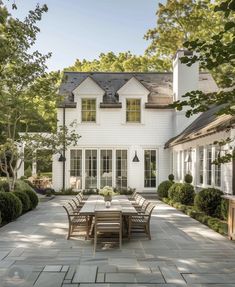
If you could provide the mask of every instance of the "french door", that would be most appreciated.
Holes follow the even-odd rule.
[[[72,188],[83,189],[91,189],[102,188],[105,186],[116,186],[120,188],[126,188],[128,180],[127,179],[127,149],[82,149],[78,150],[70,150],[70,185]]]

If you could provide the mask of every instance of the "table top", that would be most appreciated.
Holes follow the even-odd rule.
[[[96,210],[97,211],[121,211],[123,215],[136,215],[137,213],[136,209],[134,207],[125,195],[114,196],[111,201],[111,205],[108,209],[105,205],[105,202],[103,196],[97,195],[91,195],[87,200],[82,208],[81,207],[80,214],[83,215],[94,215]]]

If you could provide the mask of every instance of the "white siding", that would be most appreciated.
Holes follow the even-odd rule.
[[[194,180],[194,185],[201,187],[207,187],[206,183],[206,165],[205,161],[206,157],[206,145],[213,145],[214,141],[228,138],[228,137],[232,138],[231,132],[221,132],[212,135],[203,137],[186,143],[175,146],[172,148],[174,152],[178,152],[184,150],[192,148],[192,173]],[[221,185],[220,189],[225,193],[232,194],[232,162],[221,165]],[[198,185],[198,150],[199,146],[204,146],[204,185]],[[214,179],[214,171],[212,173],[212,186],[215,186]],[[229,149],[228,145],[222,147],[223,150]],[[215,147],[212,147],[212,155],[215,151]],[[177,174],[177,170],[174,166],[174,174]],[[212,165],[212,172],[216,166]],[[233,147],[234,143],[233,141],[232,145]]]

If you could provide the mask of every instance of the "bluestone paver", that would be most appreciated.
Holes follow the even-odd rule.
[[[48,202],[40,203],[36,209],[23,215],[15,221],[4,226],[0,230],[0,277],[16,267],[25,268],[31,285],[38,287],[60,287],[64,286],[83,287],[178,287],[186,286],[191,287],[235,287],[235,242],[232,242],[193,219],[171,207],[158,201],[151,220],[151,230],[152,238],[151,242],[144,234],[133,235],[130,241],[123,237],[123,249],[112,249],[93,253],[93,240],[84,240],[84,236],[75,236],[68,240],[66,238],[68,225],[67,218],[62,206],[71,196],[58,197]]]

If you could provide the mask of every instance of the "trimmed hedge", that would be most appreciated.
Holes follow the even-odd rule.
[[[227,220],[228,219],[229,205],[229,200],[227,199],[222,198],[221,200],[220,211],[220,218],[224,220]]]
[[[7,192],[9,192],[9,185],[7,181],[5,180],[0,180],[0,190]]]
[[[168,180],[173,182],[174,180],[174,175],[173,174],[169,174],[168,176]]]
[[[14,194],[15,195],[19,198],[22,204],[22,213],[24,213],[28,211],[29,209],[30,211],[31,206],[31,202],[29,197],[26,192],[20,191],[17,191],[13,192]]]
[[[206,188],[208,189],[203,189],[198,193],[197,193],[195,197],[194,204],[197,209],[206,213],[207,215],[215,217],[221,217],[221,204],[223,192],[221,190],[213,188]]]
[[[26,182],[24,181],[26,180],[16,180],[15,189],[15,190],[20,191],[26,191],[24,190],[34,191],[34,189]]]
[[[186,174],[184,178],[185,183],[187,183],[191,184],[193,180],[193,178],[191,174]]]
[[[187,183],[174,183],[170,188],[168,192],[168,194],[169,198],[175,202],[180,202],[178,203],[189,205],[193,203],[195,194],[194,189],[194,188],[191,184]]]
[[[173,185],[173,182],[171,180],[167,180],[162,182],[161,182],[158,187],[157,192],[160,199],[165,198],[163,197],[168,197],[168,192],[169,188]]]
[[[0,208],[2,220],[5,223],[7,223],[13,220],[14,220],[22,214],[22,204],[19,198],[11,192],[0,192]]]
[[[195,207],[181,204],[174,202],[168,198],[163,198],[163,202],[164,202],[172,206],[198,221],[205,225],[206,225],[213,230],[223,235],[227,235],[228,233],[228,226],[227,222],[225,222],[217,218],[212,217],[207,215],[203,212],[197,210]]]
[[[35,191],[29,190],[30,189],[26,190],[23,190],[23,192],[25,192],[28,196],[30,200],[30,209],[32,209],[36,208],[36,207],[38,204],[39,200],[37,194],[36,195]]]

